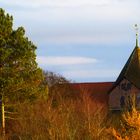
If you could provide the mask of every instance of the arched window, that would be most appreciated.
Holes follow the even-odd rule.
[[[125,97],[123,96],[121,96],[120,100],[120,104],[121,108],[124,108],[125,104]]]

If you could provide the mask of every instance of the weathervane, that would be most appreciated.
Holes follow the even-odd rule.
[[[135,26],[136,36],[136,45],[138,48],[139,45],[138,40],[139,32],[139,28],[137,24],[133,25]]]

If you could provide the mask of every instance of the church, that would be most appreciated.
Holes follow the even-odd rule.
[[[92,99],[95,103],[104,107],[110,110],[122,110],[125,106],[130,107],[131,104],[132,106],[132,99],[134,99],[135,104],[136,108],[140,109],[140,49],[138,43],[138,34],[136,34],[136,45],[129,57],[127,61],[115,82],[107,82],[87,83],[76,83],[60,84],[56,86],[58,88],[53,87],[52,89],[55,90],[55,93],[58,92],[58,94],[62,94],[65,96],[68,92],[70,95],[74,93],[77,96],[83,94],[92,98]]]
[[[73,89],[78,93],[79,92],[80,93],[85,92],[85,94],[90,94],[90,95],[94,101],[98,104],[98,103],[103,105],[104,106],[108,107],[109,110],[121,110],[124,106],[132,104],[132,97],[135,101],[135,106],[140,109],[140,49],[138,43],[138,34],[136,34],[136,45],[130,56],[127,61],[117,79],[115,82],[108,82],[90,83],[72,83],[70,84]]]
[[[140,108],[140,49],[138,45],[138,37],[136,40],[136,46],[130,56],[123,68],[115,83],[114,84],[108,94],[109,94],[109,98],[108,103],[110,109],[115,110],[119,110],[124,106],[127,104],[132,104],[130,103],[129,103],[132,99],[134,97],[136,108]]]

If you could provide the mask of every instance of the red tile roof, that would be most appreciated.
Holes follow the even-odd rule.
[[[114,83],[115,82],[101,82],[97,83],[71,83],[70,86],[76,91],[80,93],[87,94],[91,97],[92,97],[93,100],[97,102],[104,103],[102,104],[107,104],[108,102],[108,93],[112,87]]]

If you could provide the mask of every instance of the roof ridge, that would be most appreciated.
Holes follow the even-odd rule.
[[[135,52],[137,47],[136,46],[133,50],[126,63],[122,69],[115,83],[116,84],[117,84],[122,80],[122,76],[126,76],[126,72],[128,71],[128,68],[132,59],[131,59],[133,56],[134,52]]]
[[[137,48],[137,45],[133,50],[126,63],[122,69],[115,83],[114,84],[114,85],[111,90],[112,91],[120,82],[123,78],[127,79],[127,77],[126,77],[129,69],[132,63],[133,58]],[[132,81],[130,79],[127,80]]]
[[[126,68],[126,72],[124,76],[126,76],[127,73],[131,65],[131,63],[134,57],[134,54],[137,53],[136,55],[138,56],[137,49],[138,49],[138,46],[135,47],[132,53],[132,55],[130,55],[130,62],[128,64],[127,68]],[[129,61],[129,60],[128,60]]]
[[[138,46],[137,50],[138,49],[137,53],[138,61],[138,66],[140,70],[140,59],[139,52],[140,48]]]

